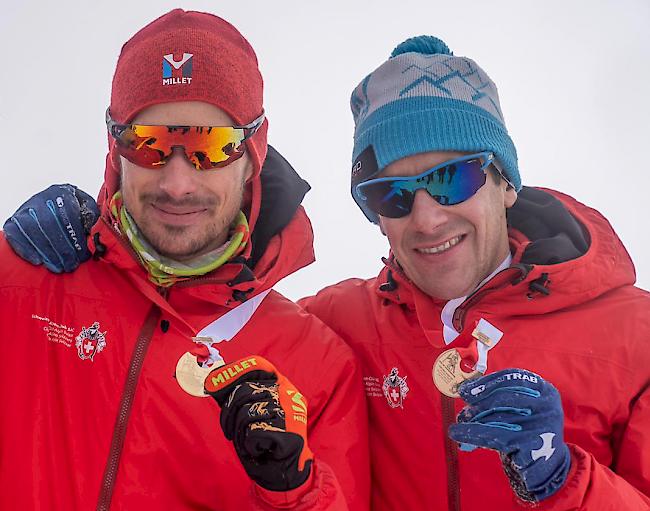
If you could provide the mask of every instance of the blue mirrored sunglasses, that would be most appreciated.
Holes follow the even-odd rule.
[[[486,182],[486,177],[490,164],[495,164],[494,154],[490,152],[481,152],[446,161],[416,176],[402,177],[388,177],[372,179],[357,185],[356,194],[362,208],[366,208],[376,214],[390,218],[398,218],[410,215],[416,192],[421,189],[425,189],[434,200],[443,206],[459,204],[473,196]],[[513,186],[496,165],[499,173],[509,185]]]

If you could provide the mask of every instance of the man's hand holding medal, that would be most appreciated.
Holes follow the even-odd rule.
[[[479,378],[466,381],[459,386],[459,393],[466,405],[457,417],[457,423],[449,427],[449,437],[461,444],[461,450],[471,450],[477,446],[499,451],[506,474],[516,495],[524,501],[538,502],[550,497],[562,487],[568,475],[571,463],[570,451],[563,439],[564,416],[559,393],[555,387],[538,375],[522,369],[506,369]]]

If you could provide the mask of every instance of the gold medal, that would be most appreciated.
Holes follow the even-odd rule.
[[[202,367],[197,360],[196,356],[187,351],[178,361],[175,373],[177,382],[182,389],[189,394],[196,397],[208,397],[204,390],[204,382],[210,372],[217,367],[224,365],[223,361],[219,360],[212,365],[207,367]]]
[[[454,398],[459,397],[458,390],[458,386],[465,381],[482,375],[479,371],[475,370],[469,373],[462,370],[460,365],[461,361],[461,357],[459,353],[456,349],[449,349],[440,354],[433,365],[432,374],[434,383],[441,393],[447,396]]]

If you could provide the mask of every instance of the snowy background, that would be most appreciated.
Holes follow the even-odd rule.
[[[265,105],[270,124],[269,140],[313,186],[304,203],[315,227],[317,262],[282,282],[278,288],[293,299],[314,292],[322,286],[353,276],[372,277],[378,270],[389,246],[377,229],[366,221],[349,196],[349,174],[353,127],[348,105],[350,92],[367,73],[381,64],[399,42],[413,35],[430,34],[444,39],[455,54],[473,57],[497,84],[508,129],[517,147],[523,183],[557,188],[600,210],[610,220],[636,263],[639,286],[650,288],[650,154],[645,151],[650,145],[650,2],[646,0],[513,0],[467,1],[290,1],[246,0],[238,2],[162,1],[58,2],[0,0],[0,44],[2,51],[0,79],[1,219],[5,218],[29,196],[53,182],[72,182],[94,195],[98,191],[103,174],[106,145],[104,115],[109,99],[111,78],[121,45],[139,28],[174,7],[212,12],[230,21],[248,38],[257,52],[265,82]]]

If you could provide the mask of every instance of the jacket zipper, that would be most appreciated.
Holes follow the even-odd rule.
[[[485,296],[509,283],[512,284],[524,279],[520,276],[525,272],[518,266],[512,266],[503,270],[496,275],[487,283],[482,287],[477,290],[464,301],[454,312],[452,320],[454,328],[457,332],[461,332],[464,327],[464,320],[467,312],[471,308],[485,297]]]
[[[448,437],[447,432],[449,427],[455,420],[455,412],[453,399],[440,393],[441,398],[442,420],[444,445],[447,475],[447,485],[448,507],[449,511],[461,511],[460,492],[460,487],[458,463],[458,452],[454,441]]]
[[[160,315],[160,310],[154,304],[148,314],[139,335],[132,355],[115,425],[108,458],[103,477],[96,511],[108,511],[110,507],[118,468],[122,451],[131,409],[144,359],[156,325]]]
[[[448,487],[447,486],[448,502],[448,511],[461,511],[459,467],[458,464],[458,450],[455,442],[448,437],[447,432],[450,425],[455,422],[454,399],[441,394],[441,400],[443,429]],[[483,287],[470,296],[455,310],[452,321],[455,329],[459,332],[463,330],[465,317],[468,310],[488,294],[504,285],[500,282],[498,285],[491,287]],[[517,279],[510,277],[511,268],[507,268],[498,274],[499,279],[512,283]],[[522,269],[518,267],[516,269],[520,274],[521,278]],[[495,276],[490,282],[494,282]]]

